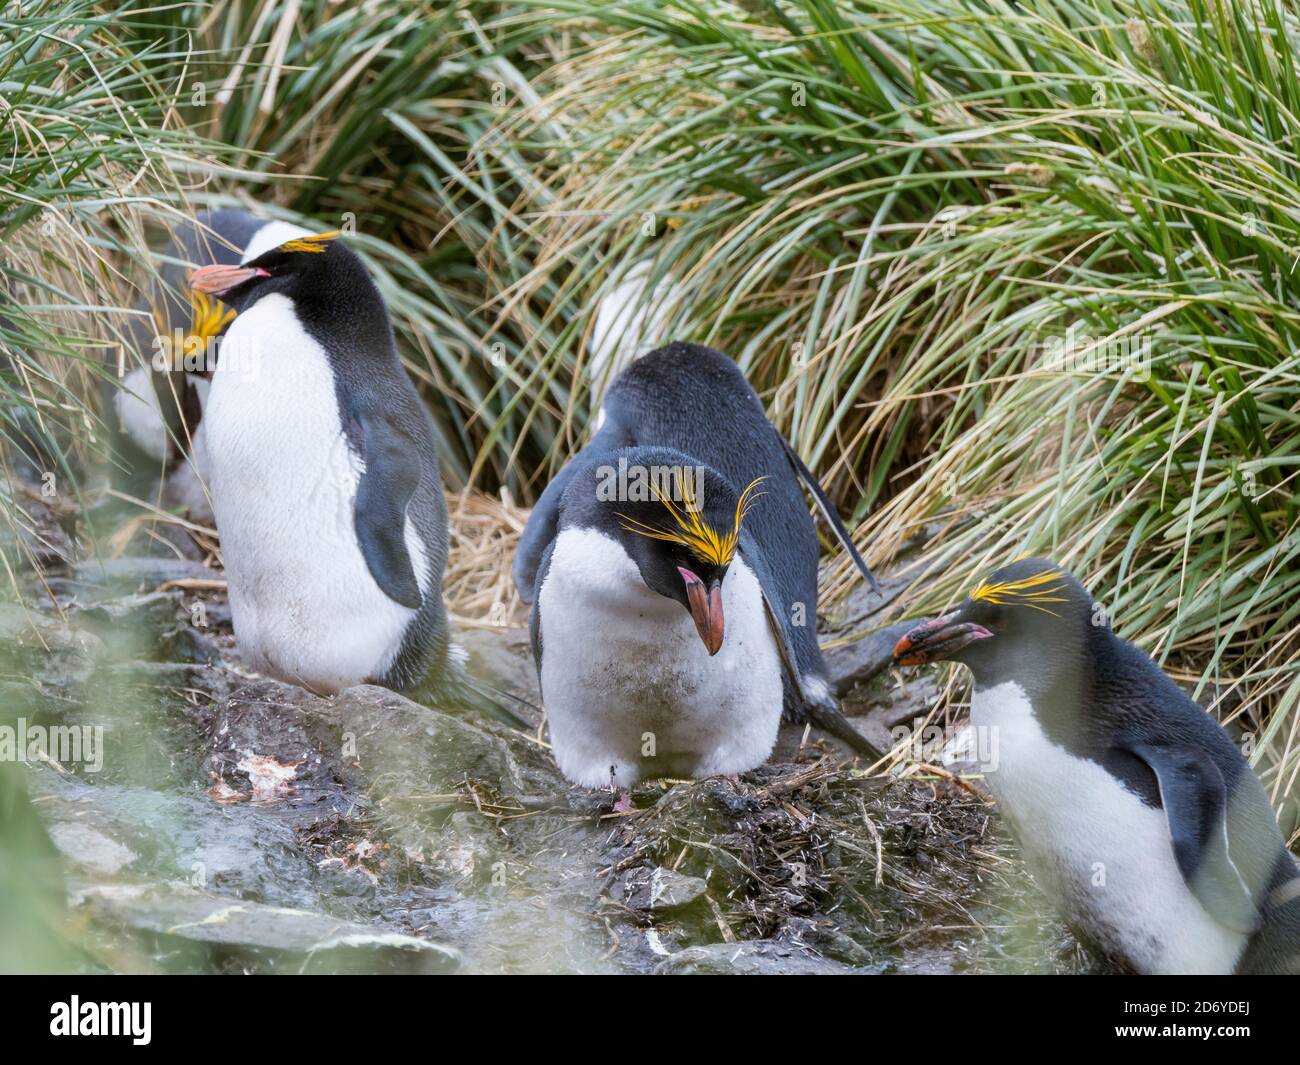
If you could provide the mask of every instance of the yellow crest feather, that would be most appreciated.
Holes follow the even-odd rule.
[[[734,557],[743,520],[756,499],[763,494],[755,491],[765,477],[758,477],[747,486],[738,498],[732,530],[721,533],[702,520],[690,481],[678,470],[673,472],[685,506],[681,508],[652,482],[650,486],[655,497],[667,509],[677,528],[666,530],[645,524],[623,513],[617,513],[623,521],[622,529],[648,538],[680,544],[702,561],[718,566],[728,565]]]
[[[1055,611],[1045,604],[1069,602],[1067,598],[1057,594],[1065,589],[1063,575],[1058,571],[1049,569],[1018,580],[990,583],[986,578],[981,580],[970,593],[970,599],[994,605],[1023,605],[1057,616]]]
[[[217,336],[235,318],[236,312],[218,299],[207,293],[190,289],[189,296],[192,307],[190,335],[206,340]]]
[[[341,235],[339,230],[333,230],[305,237],[292,239],[279,246],[278,250],[286,252],[317,253],[325,252],[329,243]]]

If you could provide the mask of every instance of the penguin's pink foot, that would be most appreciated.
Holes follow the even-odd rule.
[[[630,790],[625,789],[618,789],[618,798],[613,807],[614,811],[618,813],[627,813],[635,810],[630,797]]]

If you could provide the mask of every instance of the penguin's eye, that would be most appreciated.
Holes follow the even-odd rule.
[[[282,272],[288,267],[292,265],[292,260],[290,256],[276,249],[259,259],[256,264],[271,274],[277,274]]]
[[[727,570],[726,566],[719,566],[712,562],[702,559],[690,552],[684,552],[681,558],[677,561],[677,565],[694,573],[707,584],[721,581]]]

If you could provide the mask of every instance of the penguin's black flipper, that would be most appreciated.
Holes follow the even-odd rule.
[[[876,593],[880,595],[880,588],[859,552],[833,504],[815,476],[803,462],[783,434],[776,432],[788,459],[805,488],[814,499],[820,512],[860,572]]]
[[[553,542],[558,532],[559,505],[564,491],[581,465],[580,454],[571,458],[551,481],[533,508],[519,542],[512,565],[512,574],[519,596],[523,602],[533,604],[541,558]]]
[[[570,458],[548,485],[532,510],[520,539],[512,566],[512,573],[521,601],[532,604],[537,586],[537,578],[543,554],[558,534],[559,506],[565,490],[576,472],[601,455],[631,443],[629,436],[610,416],[606,421],[587,445]]]
[[[878,761],[885,756],[880,750],[857,731],[837,706],[832,703],[808,703],[808,719],[813,725],[849,746],[855,753],[872,762]]]
[[[538,690],[541,694],[542,659],[543,649],[540,613],[540,605],[536,600],[539,596],[541,586],[548,573],[554,549],[554,540],[546,546],[536,578],[535,594],[529,614],[529,628],[530,642],[537,674]]]
[[[1204,749],[1187,745],[1132,744],[1129,751],[1148,765],[1156,776],[1178,866],[1189,889],[1212,916],[1227,928],[1252,934],[1261,922],[1256,901],[1231,856],[1227,817],[1228,807],[1224,777],[1214,761]]]
[[[740,540],[740,552],[758,580],[769,625],[774,637],[790,687],[809,721],[821,730],[842,741],[858,754],[873,761],[880,759],[883,754],[855,729],[842,714],[829,682],[818,678],[819,690],[813,690],[799,669],[796,656],[779,606],[774,603],[768,590],[775,587],[765,562],[750,533],[742,529]]]
[[[405,540],[406,510],[420,480],[419,446],[391,419],[382,414],[366,412],[355,415],[363,436],[364,472],[360,479],[355,500],[354,523],[362,553],[377,584],[389,598],[410,609],[418,609],[423,600]]]

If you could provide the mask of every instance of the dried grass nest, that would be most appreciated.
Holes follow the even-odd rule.
[[[915,958],[930,949],[944,957],[936,966],[992,970],[1002,958],[1009,969],[1073,970],[1089,964],[1050,915],[1048,904],[1031,881],[992,806],[977,790],[941,777],[870,775],[815,748],[805,747],[792,763],[767,765],[739,777],[673,782],[656,800],[642,789],[634,796],[641,808],[618,823],[611,836],[617,859],[607,872],[614,878],[658,867],[704,879],[709,886],[701,919],[716,926],[716,941],[727,942],[807,934],[810,922],[828,932],[819,948],[849,963],[883,956]],[[641,913],[638,919],[651,925],[658,915]]]

